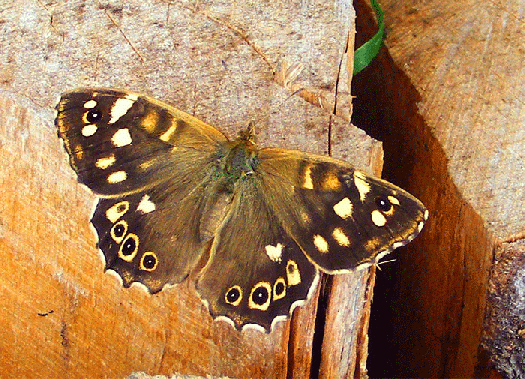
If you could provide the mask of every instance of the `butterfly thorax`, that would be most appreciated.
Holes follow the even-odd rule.
[[[251,175],[256,171],[258,164],[257,148],[252,133],[245,131],[240,133],[239,137],[235,140],[227,143],[227,148],[226,153],[222,161],[221,167],[223,176],[223,185],[227,191],[232,192],[236,182],[246,177]]]

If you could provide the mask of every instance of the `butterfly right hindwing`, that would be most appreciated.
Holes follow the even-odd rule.
[[[210,260],[200,274],[197,283],[197,289],[214,317],[223,316],[230,320],[237,329],[252,325],[259,325],[269,332],[275,321],[289,317],[295,306],[302,304],[310,297],[318,281],[318,270],[308,259],[294,240],[286,233],[260,193],[260,179],[256,175],[242,179],[236,189],[232,206],[225,220],[217,232],[211,250]]]

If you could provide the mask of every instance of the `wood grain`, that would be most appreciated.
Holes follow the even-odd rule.
[[[511,245],[520,242],[522,237],[496,251],[495,246],[513,236],[523,235],[525,208],[521,205],[525,194],[522,179],[525,175],[523,140],[524,108],[522,98],[524,36],[521,12],[523,2],[506,3],[501,1],[479,2],[403,2],[381,1],[387,22],[386,53],[352,86],[358,99],[354,106],[356,119],[370,119],[370,134],[385,141],[385,176],[414,193],[430,208],[431,217],[423,234],[407,249],[418,254],[399,254],[393,288],[384,286],[383,290],[392,292],[390,303],[394,310],[376,324],[384,325],[385,342],[383,348],[388,368],[374,375],[410,377],[477,377],[477,366],[487,364],[480,359],[481,343],[494,328],[492,323],[510,316],[502,303],[496,306],[489,278],[505,265],[493,265],[508,254],[513,255]],[[499,350],[493,346],[486,355],[495,357]],[[488,292],[491,300],[487,305]]]
[[[251,120],[256,120],[260,145],[296,148],[326,154],[330,144],[334,156],[345,158],[366,171],[379,170],[381,159],[381,146],[342,118],[330,115],[333,103],[347,120],[352,110],[348,100],[350,75],[346,72],[345,47],[354,34],[353,11],[350,2],[338,1],[331,5],[295,2],[207,2],[172,2],[148,0],[119,2],[62,2],[52,3],[15,1],[12,7],[0,9],[3,30],[1,79],[0,100],[0,185],[5,199],[0,204],[0,256],[5,263],[0,270],[0,317],[6,326],[0,344],[5,377],[97,377],[120,378],[136,373],[227,376],[240,378],[305,377],[311,374],[313,357],[321,351],[346,351],[341,355],[323,354],[317,367],[329,366],[343,377],[348,367],[364,367],[366,348],[357,338],[339,338],[313,343],[318,312],[316,298],[296,311],[291,322],[280,323],[271,334],[249,331],[239,333],[226,324],[213,321],[188,281],[153,296],[136,287],[125,290],[113,276],[103,272],[103,264],[95,248],[95,237],[88,224],[95,197],[77,182],[53,126],[53,105],[59,93],[81,85],[126,88],[158,97],[210,123],[232,137]],[[353,319],[328,320],[324,328],[353,336],[366,333],[369,290],[366,272],[340,277],[331,289],[336,294],[340,285],[358,289],[349,294],[341,290],[330,307],[354,308]],[[274,72],[298,63],[304,68],[287,83],[274,81]],[[303,99],[324,99],[318,107]],[[291,95],[296,84],[305,90]]]

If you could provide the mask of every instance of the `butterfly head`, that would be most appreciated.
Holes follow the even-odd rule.
[[[238,135],[236,141],[248,141],[252,143],[254,145],[256,144],[255,127],[255,122],[251,121],[246,129],[241,130]]]

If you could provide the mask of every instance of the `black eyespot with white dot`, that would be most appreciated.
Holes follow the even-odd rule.
[[[269,294],[267,288],[263,287],[257,287],[252,293],[251,298],[253,302],[254,303],[259,306],[261,306],[265,304],[269,299]]]
[[[126,256],[132,255],[136,248],[136,242],[133,238],[129,237],[124,242],[122,248],[122,254]]]
[[[232,305],[237,306],[240,302],[242,298],[242,291],[240,287],[236,285],[230,288],[229,288],[225,295],[225,302]]]
[[[140,267],[142,270],[149,271],[153,271],[157,268],[158,262],[158,260],[156,256],[153,252],[145,252],[141,259]]]
[[[121,223],[117,224],[113,227],[113,232],[116,238],[124,237],[123,236],[126,230],[125,226]]]
[[[116,237],[121,237],[123,236],[126,229],[123,224],[117,224],[113,229],[113,234],[114,232]]]
[[[137,235],[131,233],[126,236],[124,240],[120,246],[119,252],[118,254],[120,258],[130,263],[135,257],[137,253],[139,244],[139,239]]]
[[[101,120],[102,118],[102,112],[99,110],[95,108],[90,110],[89,110],[86,115],[86,120],[90,123],[96,123],[96,122]]]
[[[110,234],[114,241],[118,243],[122,242],[123,239],[127,232],[128,228],[127,222],[125,220],[121,220],[115,224],[111,229]]]
[[[389,212],[392,208],[392,204],[388,198],[384,197],[379,197],[375,199],[375,204],[376,202],[377,209],[383,212]]]
[[[272,285],[268,282],[260,282],[253,286],[250,295],[248,299],[248,306],[252,309],[256,309],[266,311],[270,305],[271,299]]]

